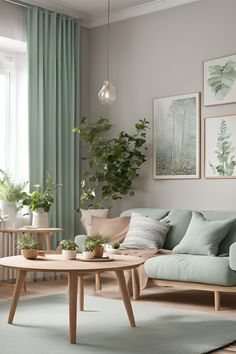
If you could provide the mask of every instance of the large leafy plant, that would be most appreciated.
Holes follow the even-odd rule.
[[[10,203],[13,207],[19,208],[19,203],[21,200],[24,194],[23,190],[26,186],[28,182],[25,182],[17,184],[13,182],[11,175],[7,172],[0,169],[0,200],[6,201]]]
[[[147,148],[142,146],[146,143],[146,133],[148,128],[149,122],[144,119],[138,121],[135,125],[135,133],[131,134],[121,131],[116,138],[108,138],[106,134],[113,127],[108,119],[101,117],[97,117],[94,124],[90,124],[87,118],[83,116],[80,128],[74,128],[73,131],[79,133],[81,140],[85,142],[87,154],[84,159],[88,161],[88,169],[82,172],[81,185],[81,194],[80,199],[82,203],[88,202],[88,208],[101,208],[100,200],[107,202],[107,201],[121,199],[125,195],[133,196],[135,193],[133,189],[133,180],[139,175],[138,172],[141,166],[146,160],[144,152]]]
[[[49,212],[51,207],[55,200],[55,198],[56,190],[62,185],[60,184],[55,184],[52,177],[48,176],[46,179],[45,183],[46,187],[44,191],[42,189],[40,185],[36,184],[32,193],[30,194],[24,193],[24,194],[22,202],[23,207],[25,205],[29,206],[29,207],[31,211],[35,211],[39,209],[43,209],[45,212]]]
[[[236,78],[236,62],[232,61],[228,61],[225,65],[215,65],[211,66],[208,68],[209,72],[209,75],[208,84],[211,88],[214,93],[217,100],[222,101],[228,94],[232,89],[232,87]]]
[[[212,169],[214,174],[218,174],[220,176],[232,176],[234,172],[234,170],[236,163],[235,156],[236,155],[232,154],[235,149],[235,148],[230,140],[231,135],[228,131],[227,125],[225,119],[222,119],[219,130],[218,135],[215,153],[219,162],[219,164],[215,166],[211,163],[209,163]]]

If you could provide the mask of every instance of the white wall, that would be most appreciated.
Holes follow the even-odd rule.
[[[2,1],[0,1],[0,36],[6,37],[21,41],[25,41],[26,39],[26,9],[22,7],[18,6]]]
[[[105,78],[106,60],[106,30],[104,26],[90,30],[89,37],[89,112],[91,117],[102,114],[110,118],[115,126],[116,131],[124,130],[131,131],[136,120],[145,117],[152,123],[152,98],[203,91],[203,60],[228,55],[236,52],[236,23],[235,19],[236,9],[236,0],[203,0],[198,2],[183,6],[117,23],[111,24],[111,81],[115,84],[117,91],[117,99],[113,105],[107,108],[99,104],[97,98],[98,89]],[[148,160],[142,168],[141,175],[135,184],[137,192],[134,198],[116,202],[115,213],[130,207],[194,208],[199,209],[236,209],[236,179],[226,180],[207,180],[203,178],[196,180],[152,180],[152,135],[150,130],[148,138],[149,153]],[[202,108],[202,124],[205,116],[211,116],[236,113],[236,103],[214,107]],[[202,177],[203,175],[203,123],[202,125]]]

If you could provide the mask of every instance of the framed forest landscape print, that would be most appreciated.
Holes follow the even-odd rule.
[[[210,60],[204,62],[204,105],[207,106],[223,104],[236,102],[236,54],[228,56]]]
[[[156,179],[175,179],[200,178],[200,93],[192,93],[183,95],[154,99],[153,147],[154,147],[153,176]]]
[[[228,116],[205,118],[205,178],[236,178],[236,115],[231,115],[233,116]]]

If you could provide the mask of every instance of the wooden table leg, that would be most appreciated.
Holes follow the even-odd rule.
[[[43,236],[45,237],[46,245],[46,250],[49,251],[51,250],[51,239],[52,233],[47,233]]]
[[[96,273],[95,276],[95,287],[96,291],[102,290],[101,289],[101,280],[100,273]]]
[[[77,302],[78,280],[78,276],[77,272],[73,271],[70,271],[68,275],[69,298],[69,335],[71,345],[76,343],[76,336],[77,316]]]
[[[8,324],[12,324],[14,317],[17,305],[19,300],[21,290],[27,274],[28,273],[24,270],[19,270],[17,277],[16,285],[15,285],[12,302],[9,314],[8,320]]]
[[[135,327],[135,321],[132,308],[129,294],[126,283],[124,275],[124,273],[122,270],[119,270],[115,271],[117,279],[122,296],[123,300],[126,310],[130,323],[131,327]]]
[[[79,277],[79,285],[80,301],[80,311],[84,311],[84,279],[82,275],[80,276]]]
[[[137,268],[131,270],[132,280],[133,299],[133,300],[137,300],[140,294],[140,288],[139,277],[138,273]]]
[[[43,244],[43,236],[45,236],[41,233],[37,233],[36,235],[37,235],[39,246],[39,250],[43,250],[44,249]]]

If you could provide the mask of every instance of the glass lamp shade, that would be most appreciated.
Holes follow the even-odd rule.
[[[115,87],[113,86],[111,82],[105,80],[102,86],[102,87],[98,93],[98,97],[100,102],[103,104],[111,104],[115,101],[116,97]]]

